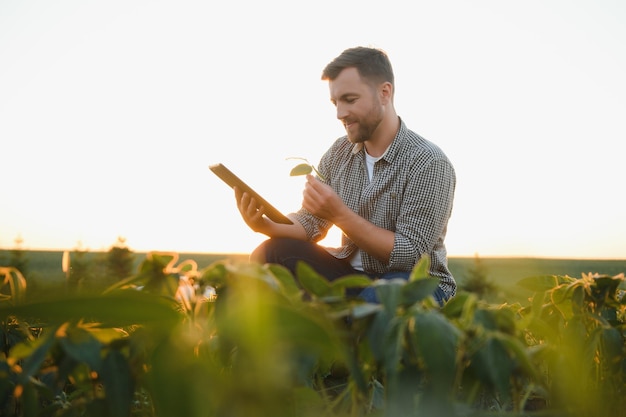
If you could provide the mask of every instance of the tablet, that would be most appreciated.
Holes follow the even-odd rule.
[[[238,177],[222,164],[218,163],[209,166],[210,170],[212,171],[221,179],[232,188],[236,186],[241,190],[247,193],[256,200],[258,204],[264,207],[265,214],[268,218],[277,223],[288,224],[294,224],[291,220],[269,203]]]

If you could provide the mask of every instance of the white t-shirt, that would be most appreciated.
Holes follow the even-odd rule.
[[[378,160],[382,158],[382,156],[378,157],[371,157],[365,150],[366,166],[369,179],[371,183],[375,164]],[[353,268],[360,271],[364,271],[363,270],[361,255],[361,251],[359,250],[354,253],[350,259],[350,262]]]

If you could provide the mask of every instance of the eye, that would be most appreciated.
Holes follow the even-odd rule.
[[[358,100],[359,96],[354,94],[347,94],[349,95],[344,95],[342,98],[343,101],[348,104],[352,104],[356,102]]]

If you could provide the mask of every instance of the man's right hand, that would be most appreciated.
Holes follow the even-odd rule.
[[[264,234],[269,237],[286,237],[303,240],[307,239],[306,231],[298,221],[294,221],[293,224],[282,224],[276,223],[264,216],[265,212],[263,207],[258,205],[257,201],[248,194],[244,192],[237,187],[234,187],[235,195],[238,209],[244,221],[253,231]]]
[[[262,206],[259,206],[255,199],[250,196],[249,194],[244,192],[237,187],[234,187],[236,201],[238,209],[245,223],[255,232],[266,233],[268,226],[268,222],[270,222],[264,215],[264,211]]]

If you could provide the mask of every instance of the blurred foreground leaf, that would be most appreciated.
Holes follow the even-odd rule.
[[[14,316],[24,319],[33,320],[50,324],[81,320],[100,323],[103,327],[120,327],[133,325],[148,324],[173,325],[184,318],[175,299],[133,290],[126,290],[104,295],[72,296],[51,300],[41,301],[14,306],[0,307],[0,319],[5,320],[10,316]]]

